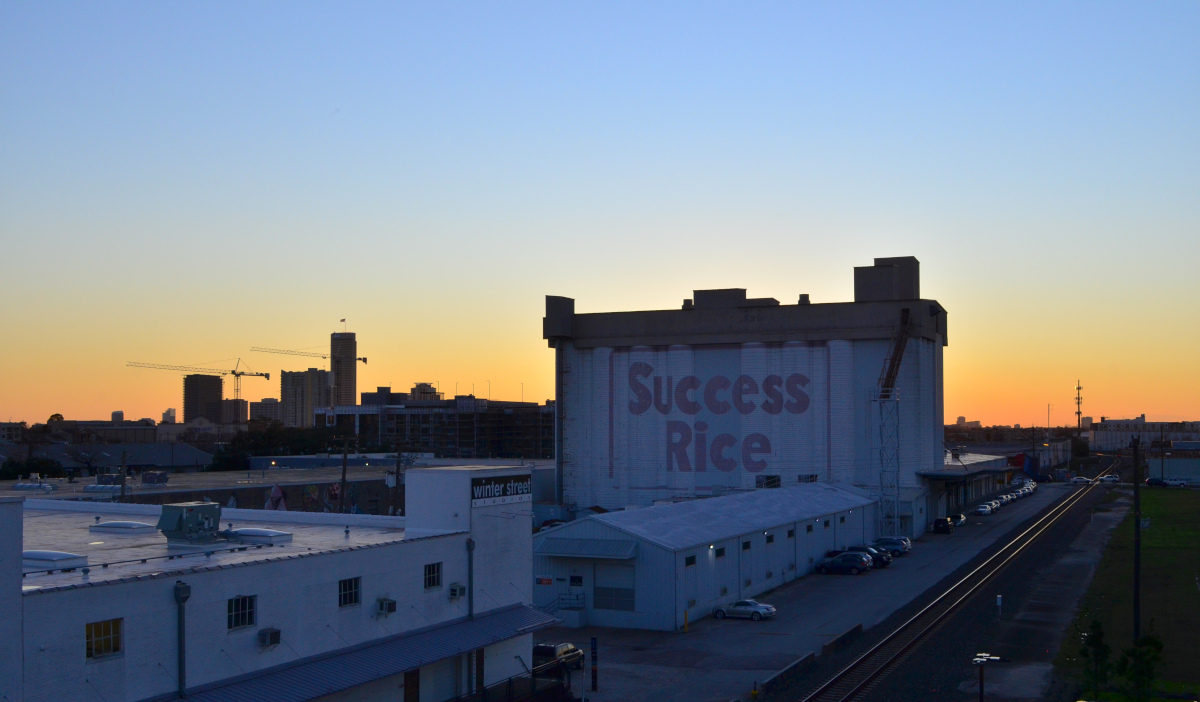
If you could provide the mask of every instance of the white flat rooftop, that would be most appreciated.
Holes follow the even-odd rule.
[[[319,513],[222,510],[221,529],[231,522],[234,526],[273,529],[293,534],[291,542],[272,544],[228,542],[186,547],[169,547],[163,534],[155,530],[127,534],[89,530],[97,521],[138,521],[156,525],[160,509],[157,505],[140,505],[28,500],[25,505],[23,550],[28,551],[58,551],[87,556],[89,573],[84,574],[81,566],[69,571],[29,572],[35,568],[24,568],[23,588],[26,593],[44,589],[84,585],[184,570],[243,564],[353,548],[371,547],[406,540],[402,518],[367,515],[343,515]]]

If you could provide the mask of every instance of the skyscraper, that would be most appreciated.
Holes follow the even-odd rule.
[[[356,386],[356,375],[357,347],[355,333],[331,333],[331,349],[330,353],[331,367],[334,382],[333,399],[335,404],[341,406],[352,406],[357,404],[358,398]]]
[[[217,424],[221,423],[221,401],[223,397],[223,378],[219,376],[203,374],[192,374],[184,377],[183,384],[183,421],[186,423],[202,416]]]
[[[328,408],[332,403],[332,387],[331,376],[327,371],[314,368],[301,372],[292,372],[282,371],[281,376],[281,420],[285,427],[310,427],[314,425],[314,409],[319,408]]]

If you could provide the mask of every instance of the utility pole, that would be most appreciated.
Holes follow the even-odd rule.
[[[345,438],[343,442],[343,459],[339,493],[338,510],[339,513],[345,513],[344,509],[346,489],[347,475],[348,452],[349,438]]]
[[[1140,482],[1141,484],[1139,461],[1140,435],[1136,435],[1131,439],[1130,446],[1133,450],[1134,529],[1134,565],[1133,595],[1134,645],[1140,638],[1140,574],[1141,530],[1142,532],[1140,505]]]
[[[1076,401],[1077,433],[1081,434],[1082,429],[1081,420],[1082,415],[1081,410],[1081,405],[1082,401],[1081,394],[1082,389],[1080,380],[1077,379],[1076,392],[1077,390]]]

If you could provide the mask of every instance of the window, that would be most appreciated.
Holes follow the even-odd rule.
[[[769,544],[773,544],[774,542],[774,536],[773,534],[770,534],[766,535],[766,543]]]
[[[724,558],[726,549],[723,547],[715,549],[715,556],[717,559]]]
[[[86,624],[85,630],[86,646],[86,658],[90,659],[119,654],[122,650],[122,641],[123,619],[119,618]]]
[[[685,557],[685,567],[690,567],[696,565],[696,555],[690,555]]]
[[[839,523],[845,524],[845,516],[840,516],[839,521]]]
[[[829,528],[830,526],[830,520],[824,520],[823,524],[824,528]]]
[[[794,538],[795,536],[795,530],[794,528],[792,529],[788,529],[787,533],[787,537],[790,538]]]
[[[424,567],[424,585],[425,589],[441,588],[442,578],[442,562],[437,563],[427,564]]]
[[[571,575],[569,583],[571,587],[583,587],[583,577],[580,575]]]
[[[812,524],[808,524],[807,526],[806,524],[806,533],[812,533],[813,529],[813,525]]]
[[[751,542],[749,541],[743,541],[742,544],[742,551],[747,551],[751,549]]]
[[[759,489],[768,488],[777,488],[781,487],[781,477],[777,475],[755,475],[755,487]]]
[[[254,626],[256,622],[256,596],[238,596],[227,600],[227,629],[231,630],[244,627]]]
[[[361,579],[360,577],[344,579],[339,581],[338,590],[338,599],[339,607],[345,607],[360,604]]]

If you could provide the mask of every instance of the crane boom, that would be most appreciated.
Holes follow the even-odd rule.
[[[163,364],[155,364],[139,362],[128,362],[127,366],[132,367],[167,370],[199,374],[204,374],[220,376],[229,375],[234,376],[235,384],[235,399],[240,399],[240,385],[242,376],[262,377],[269,380],[271,374],[238,370],[242,359],[239,359],[233,370],[222,370],[209,368]]]
[[[259,352],[319,358],[326,359],[330,359],[330,354],[306,351],[277,349],[260,347],[251,347],[250,351]],[[354,360],[367,364],[367,357],[359,357]]]

